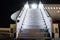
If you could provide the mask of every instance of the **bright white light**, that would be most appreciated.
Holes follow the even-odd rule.
[[[25,8],[29,8],[28,1],[24,6]]]
[[[55,7],[52,8],[55,9]]]
[[[47,8],[50,9],[50,7]]]
[[[43,8],[43,5],[41,4],[39,4],[39,8]]]
[[[44,8],[42,3],[40,1],[39,6],[39,8]]]
[[[31,4],[31,6],[33,9],[37,8],[37,4],[33,3],[35,4]]]
[[[52,7],[49,8],[54,9]]]
[[[55,8],[58,9],[58,7]]]

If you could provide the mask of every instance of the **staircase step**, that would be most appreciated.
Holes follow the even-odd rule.
[[[20,31],[25,32],[47,32],[48,34],[47,29],[23,29]]]
[[[30,34],[37,33],[44,34],[48,34],[48,32],[37,32],[31,31],[33,32],[29,31],[25,31],[27,32],[22,31],[19,33],[26,33]]]
[[[39,39],[37,38],[42,39],[50,39],[50,37],[18,37],[19,39],[23,38],[21,39]]]
[[[47,37],[49,35],[45,34],[35,33],[28,34],[30,33],[23,33],[19,34],[20,36],[18,37]]]
[[[46,25],[22,25],[22,29],[46,29]]]

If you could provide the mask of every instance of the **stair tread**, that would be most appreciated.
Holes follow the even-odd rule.
[[[18,37],[21,38],[31,38],[29,39],[35,38],[33,39],[38,38],[49,39],[51,38],[49,37]]]

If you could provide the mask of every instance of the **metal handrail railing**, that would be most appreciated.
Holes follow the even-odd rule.
[[[46,10],[42,8],[41,10],[43,14],[46,25],[51,38],[52,38],[52,37],[51,33],[52,35],[51,30],[51,26],[50,28],[51,24],[50,26],[51,21],[50,23],[50,19],[49,15],[46,14],[47,13]],[[46,12],[46,13],[45,13],[45,12]]]
[[[43,19],[45,23],[47,29],[47,26],[43,15],[41,9],[40,9]]]
[[[27,11],[28,10],[26,10],[22,23],[20,31],[21,31],[23,27],[22,26],[24,22]]]

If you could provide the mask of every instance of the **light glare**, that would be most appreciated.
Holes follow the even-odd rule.
[[[33,9],[37,8],[37,4],[31,4],[31,6]]]
[[[29,8],[28,1],[24,6],[25,8]]]
[[[43,5],[41,4],[39,4],[39,8],[43,8]]]

